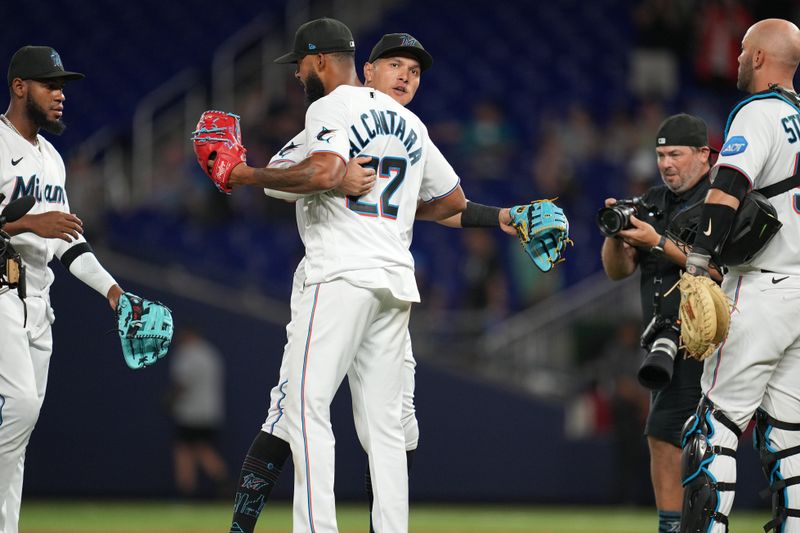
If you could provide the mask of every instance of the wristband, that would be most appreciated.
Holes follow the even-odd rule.
[[[464,228],[487,227],[495,227],[499,225],[499,214],[501,209],[498,207],[489,206],[468,201],[466,207],[462,213],[461,220],[461,226]]]

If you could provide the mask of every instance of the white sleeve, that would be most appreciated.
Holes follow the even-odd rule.
[[[333,153],[340,156],[345,163],[350,160],[350,143],[348,135],[348,106],[342,93],[335,92],[314,102],[307,110],[305,124],[307,151],[308,156],[314,153]]]
[[[273,156],[268,164],[268,168],[287,168],[296,165],[305,158],[306,151],[304,146],[305,140],[305,130],[294,137],[290,142],[285,145]],[[308,194],[303,194],[287,192],[266,188],[264,188],[265,195],[274,198],[287,201],[296,201],[305,197]]]
[[[440,151],[426,134],[426,149],[428,153],[425,162],[425,166],[423,170],[423,176],[420,191],[420,197],[423,201],[428,202],[447,196],[455,190],[460,181],[459,177]]]
[[[266,196],[285,201],[292,202],[296,201],[308,196],[308,194],[304,194],[288,192],[276,190],[265,188],[264,192]]]
[[[81,234],[79,238],[69,243],[59,239],[56,245],[55,255],[76,278],[106,297],[110,288],[117,283],[110,273],[103,268],[96,257],[91,247]]]
[[[737,113],[728,130],[725,142],[712,172],[712,180],[719,168],[726,167],[732,168],[745,175],[753,188],[758,188],[756,181],[765,165],[774,140],[774,129],[770,123],[771,114],[766,112],[765,107],[772,102],[760,101],[755,101],[746,105]]]

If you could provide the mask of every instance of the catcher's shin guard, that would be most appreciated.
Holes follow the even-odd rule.
[[[684,498],[680,533],[711,533],[716,523],[723,528],[716,531],[728,531],[728,513],[732,505],[735,486],[736,466],[735,458],[738,439],[741,433],[738,427],[716,408],[708,398],[704,397],[701,401],[695,414],[688,419],[682,431],[682,484],[684,488]]]
[[[783,422],[773,418],[760,408],[756,413],[756,425],[754,433],[754,446],[759,452],[762,470],[768,481],[769,487],[760,493],[764,497],[772,495],[772,520],[764,526],[765,531],[774,530],[778,533],[788,533],[787,518],[800,518],[800,511],[797,507],[800,496],[800,490],[797,486],[800,482],[800,462],[796,459],[792,461],[785,461],[788,457],[800,454],[800,424]],[[795,520],[796,525],[800,524],[800,520]]]

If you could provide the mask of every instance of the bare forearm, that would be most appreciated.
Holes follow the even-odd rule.
[[[415,220],[441,221],[461,214],[467,208],[467,202],[462,189],[459,184],[450,194],[446,196],[427,203],[418,204]],[[461,227],[459,219],[459,225],[450,227]]]
[[[341,180],[343,173],[333,172],[309,158],[295,165],[287,168],[255,168],[244,165],[237,166],[232,173],[229,183],[232,187],[250,185],[286,192],[297,193],[311,193],[329,190],[335,188]]]
[[[463,209],[458,204],[435,201],[427,204],[422,204],[418,206],[415,219],[420,220],[437,221],[449,227],[457,228],[461,228],[461,212]]]
[[[612,280],[621,280],[631,275],[635,270],[637,265],[634,258],[635,250],[632,248],[626,248],[620,239],[612,238],[606,238],[602,246],[601,256],[604,269],[608,277]]]
[[[461,223],[461,219],[462,213],[458,213],[445,219],[436,220],[436,222],[447,227],[458,229],[463,227]]]

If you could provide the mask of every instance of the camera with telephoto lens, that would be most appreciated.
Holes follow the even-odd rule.
[[[675,358],[678,352],[680,330],[677,320],[673,317],[666,317],[655,315],[643,333],[640,340],[642,348],[649,350],[638,372],[637,376],[641,385],[652,390],[659,390],[665,388],[670,382],[672,378]]]
[[[599,210],[596,219],[597,224],[602,233],[608,237],[612,237],[622,230],[628,229],[633,227],[630,221],[631,214],[641,219],[645,215],[649,213],[655,214],[653,206],[648,205],[643,201],[641,197],[635,197],[631,199],[622,199],[617,201],[617,203]]]

